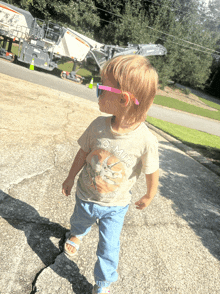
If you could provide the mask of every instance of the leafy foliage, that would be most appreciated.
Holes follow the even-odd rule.
[[[220,1],[218,0],[211,0],[213,1],[209,1],[208,7],[206,7],[203,9],[204,23],[205,25],[209,30],[218,34],[220,34]]]
[[[105,18],[107,22],[101,21],[103,27],[99,35],[100,41],[109,44],[117,44],[121,46],[126,46],[128,42],[133,43],[145,44],[149,43],[162,44],[167,48],[168,54],[164,57],[155,56],[149,58],[159,72],[160,80],[163,88],[166,85],[168,80],[172,79],[180,83],[194,87],[204,88],[207,80],[210,74],[210,68],[212,64],[213,58],[209,49],[208,51],[204,48],[216,49],[216,44],[217,38],[208,31],[204,31],[202,19],[202,7],[199,0],[179,0],[172,2],[167,0],[157,1],[158,5],[151,2],[138,0],[116,1],[105,1],[97,0],[95,3],[97,7],[106,10],[99,13],[101,19]],[[109,10],[112,14],[105,12]],[[194,45],[198,43],[201,47]],[[179,37],[177,39],[171,36]]]

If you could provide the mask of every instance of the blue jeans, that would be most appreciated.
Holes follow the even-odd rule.
[[[96,284],[100,287],[107,287],[113,282],[117,281],[118,275],[116,271],[118,266],[119,259],[120,243],[120,234],[123,226],[124,218],[129,207],[129,205],[125,206],[108,206],[110,207],[103,206],[90,202],[86,202],[79,199],[76,194],[76,203],[73,215],[71,217],[70,222],[71,226],[70,235],[78,237],[85,236],[91,230],[91,226],[99,219],[99,240],[98,247],[96,253],[98,259],[95,265],[94,272],[94,276]]]

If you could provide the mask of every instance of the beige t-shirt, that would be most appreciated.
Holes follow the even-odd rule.
[[[95,203],[104,206],[125,206],[131,202],[131,195],[130,190],[140,175],[141,171],[146,174],[154,173],[159,168],[158,145],[157,139],[149,130],[145,123],[141,123],[136,129],[126,133],[118,133],[112,130],[111,123],[111,117],[105,117],[101,116],[94,120],[78,140],[78,143],[85,152],[89,152],[86,159],[86,163],[78,178],[76,194],[82,200]]]

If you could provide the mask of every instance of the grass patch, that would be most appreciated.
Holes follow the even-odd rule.
[[[177,125],[172,123],[167,122],[154,118],[148,116],[146,121],[155,126],[174,137],[186,144],[188,143],[207,147],[220,149],[220,137],[213,135],[208,134],[200,131]]]
[[[63,63],[65,64],[60,64],[58,65],[58,69],[61,69],[59,70],[64,71],[71,72],[73,68],[73,62],[72,61],[68,61],[68,62]]]
[[[185,102],[180,101],[176,99],[164,96],[158,95],[157,94],[154,100],[154,103],[158,105],[164,106],[175,109],[198,115],[205,117],[206,117],[220,121],[220,110],[217,111],[217,112],[205,109],[192,105],[189,104]]]
[[[207,105],[218,110],[220,110],[220,104],[215,103],[211,101],[207,100],[203,98],[199,97],[199,99]]]
[[[72,61],[68,61],[66,62],[58,65],[58,69],[60,69],[62,71],[66,71],[71,72],[73,69],[73,63]],[[84,77],[92,77],[92,76],[91,72],[86,69],[82,68],[76,73]],[[77,66],[77,68],[76,71],[78,68]]]
[[[18,55],[18,53],[19,45],[18,44],[16,45],[12,45],[12,49],[11,50],[14,55]]]

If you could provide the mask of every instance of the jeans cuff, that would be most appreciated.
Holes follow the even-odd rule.
[[[95,279],[95,282],[98,287],[104,287],[102,288],[109,287],[111,283],[112,282],[104,281],[99,281]]]
[[[72,236],[74,236],[78,238],[78,239],[82,238],[81,239],[86,235],[81,235],[71,234],[71,232],[69,231],[65,234],[65,238],[68,239]]]

